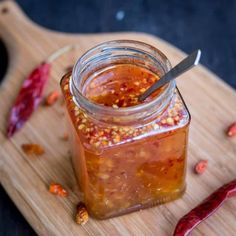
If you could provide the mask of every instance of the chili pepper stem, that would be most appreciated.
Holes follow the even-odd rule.
[[[46,63],[51,63],[60,56],[65,53],[77,47],[75,46],[77,45],[68,45],[59,49],[54,52],[47,58]]]

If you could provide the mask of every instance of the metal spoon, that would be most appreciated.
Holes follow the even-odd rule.
[[[183,60],[173,68],[164,75],[155,83],[142,94],[138,97],[139,101],[143,101],[144,100],[154,92],[158,89],[164,85],[182,74],[198,64],[199,61],[201,56],[201,50],[199,49],[195,51]]]

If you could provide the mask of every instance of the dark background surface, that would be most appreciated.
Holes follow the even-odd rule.
[[[51,29],[60,31],[69,32],[91,33],[100,32],[129,31],[140,31],[153,34],[171,43],[177,47],[188,53],[197,48],[202,50],[202,56],[201,63],[207,67],[236,89],[236,79],[235,75],[236,59],[236,1],[232,0],[226,0],[222,1],[216,0],[185,0],[187,1],[179,0],[172,1],[160,0],[132,0],[122,1],[116,0],[112,1],[104,0],[69,0],[65,1],[61,0],[43,0],[16,0],[31,19],[39,24]],[[24,219],[2,188],[0,190],[0,235],[34,235],[35,233]],[[7,64],[7,55],[2,43],[0,43],[0,79],[3,79]]]

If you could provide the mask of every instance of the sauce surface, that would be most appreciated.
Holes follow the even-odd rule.
[[[160,78],[155,74],[146,68],[130,64],[121,64],[119,65],[111,66],[97,72],[91,77],[87,79],[85,88],[83,92],[86,97],[93,102],[101,105],[108,106],[115,108],[135,106],[143,102],[138,101],[138,96],[145,92],[150,86],[156,82]],[[149,102],[151,100],[162,92],[164,88],[161,88],[147,98],[144,102]]]

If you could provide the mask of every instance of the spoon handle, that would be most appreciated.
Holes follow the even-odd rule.
[[[155,83],[141,95],[139,97],[139,101],[143,101],[155,91],[164,85],[190,69],[194,66],[197,65],[200,59],[201,53],[202,52],[198,49],[192,53],[183,60],[168,72],[163,76],[162,76],[160,80],[159,80]]]

